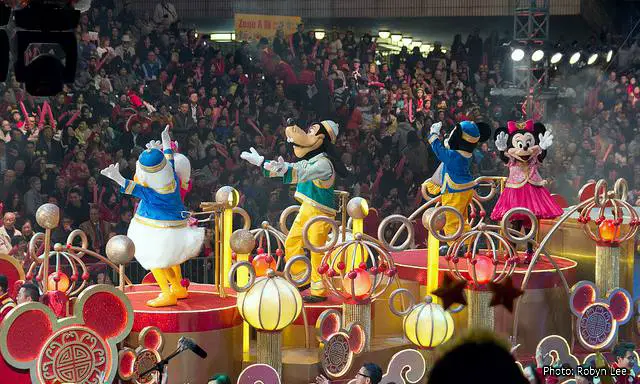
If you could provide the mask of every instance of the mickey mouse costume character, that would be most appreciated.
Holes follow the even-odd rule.
[[[249,152],[243,152],[240,157],[256,166],[263,168],[264,175],[270,177],[281,177],[284,184],[296,184],[295,198],[302,204],[285,241],[285,257],[288,259],[295,256],[304,254],[302,232],[305,225],[309,220],[317,216],[336,217],[336,208],[334,198],[334,184],[336,175],[345,176],[347,172],[335,147],[335,143],[339,132],[338,124],[328,119],[311,125],[306,132],[289,119],[285,131],[287,142],[292,144],[295,156],[301,160],[289,164],[281,157],[273,161],[267,161],[252,147]],[[322,253],[311,252],[311,295],[304,298],[306,302],[320,302],[326,300],[326,292],[321,276],[317,271],[323,257]],[[314,223],[309,232],[311,242],[317,245],[324,244],[327,240],[331,227],[324,222]],[[297,264],[292,267],[292,273],[297,274],[303,272],[296,269]]]
[[[507,211],[515,207],[528,208],[539,219],[553,219],[563,214],[563,210],[555,202],[545,186],[547,182],[540,176],[539,169],[547,153],[547,149],[553,144],[553,134],[541,123],[534,123],[531,119],[520,123],[509,121],[506,127],[499,128],[495,133],[495,141],[496,147],[500,153],[500,157],[509,169],[509,175],[507,179],[505,188],[498,200],[490,218],[495,221],[501,220]],[[515,228],[519,230],[523,227],[529,228],[531,224],[526,218],[515,215],[514,219]],[[526,262],[530,261],[533,251],[532,244],[528,242]]]
[[[439,190],[442,205],[456,208],[466,218],[469,205],[473,197],[476,184],[470,172],[472,153],[478,143],[488,140],[491,135],[491,129],[489,125],[481,122],[464,121],[456,124],[443,144],[440,138],[442,122],[435,123],[431,127],[428,140],[436,156],[442,163],[434,176],[439,182],[439,188],[433,178],[425,182],[430,192]],[[446,213],[446,223],[444,229],[445,234],[450,235],[456,232],[459,224],[454,214]],[[447,254],[449,246],[445,245],[440,248],[440,254]],[[471,230],[466,220],[464,226],[464,231]]]

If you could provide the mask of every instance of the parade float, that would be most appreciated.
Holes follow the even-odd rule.
[[[626,181],[618,180],[612,189],[603,181],[586,185],[580,192],[580,204],[564,208],[560,218],[540,220],[527,208],[512,208],[497,222],[490,221],[486,206],[503,192],[504,178],[483,177],[474,181],[476,187],[465,213],[424,192],[425,203],[409,216],[393,215],[383,218],[362,198],[334,190],[335,216],[318,215],[308,219],[300,229],[305,249],[322,257],[312,263],[305,255],[284,255],[292,215],[297,215],[301,206],[285,208],[278,223],[261,222],[257,226],[238,204],[241,191],[226,186],[217,191],[214,202],[202,202],[198,212],[181,212],[185,225],[208,230],[212,250],[204,280],[186,273],[190,259],[177,266],[167,264],[134,282],[126,275],[136,264],[145,240],[119,235],[108,240],[104,256],[88,249],[87,235],[74,229],[65,244],[51,242],[52,231],[59,226],[60,211],[54,204],[41,205],[35,218],[44,232],[36,234],[29,245],[30,267],[26,270],[11,256],[0,255],[0,273],[9,277],[12,296],[21,281],[36,281],[44,295],[57,298],[52,305],[30,303],[19,305],[8,314],[0,329],[0,375],[13,383],[157,383],[167,374],[169,383],[204,383],[215,373],[225,373],[238,383],[312,383],[320,373],[335,382],[349,382],[364,362],[376,362],[386,371],[383,383],[423,383],[441,348],[466,329],[488,328],[511,341],[515,355],[525,364],[541,351],[555,363],[577,364],[588,359],[603,358],[617,338],[633,340],[633,265],[636,233],[640,220],[635,208],[626,201]],[[327,293],[326,300],[305,302],[312,273]],[[89,284],[91,270],[100,264],[116,285]],[[164,145],[164,154],[145,166],[152,171],[168,166],[171,153]],[[330,230],[326,242],[318,244],[312,230],[319,227]],[[512,217],[525,218],[531,223],[520,232],[510,224]],[[119,180],[124,192],[133,193],[132,181]],[[165,220],[160,228],[177,228]],[[158,277],[166,278],[170,285],[156,282]],[[450,244],[442,255],[440,243]],[[453,217],[457,226],[446,225]],[[553,196],[561,206],[564,199]]]

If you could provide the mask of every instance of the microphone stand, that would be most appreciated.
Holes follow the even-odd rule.
[[[151,368],[142,373],[138,375],[139,378],[143,377],[152,372],[157,370],[159,374],[158,383],[162,383],[162,377],[165,367],[169,362],[171,360],[184,351],[187,348],[183,346],[179,346],[176,350],[165,358],[161,360]]]

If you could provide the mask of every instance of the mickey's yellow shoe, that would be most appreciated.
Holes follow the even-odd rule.
[[[147,305],[155,308],[160,307],[173,306],[177,304],[177,298],[175,294],[171,293],[166,293],[162,292],[157,298],[147,301]]]

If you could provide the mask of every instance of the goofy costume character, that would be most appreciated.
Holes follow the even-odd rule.
[[[301,160],[294,163],[286,163],[281,156],[276,161],[267,161],[252,147],[249,152],[242,152],[241,157],[256,166],[262,167],[264,175],[270,177],[281,177],[284,184],[296,184],[296,191],[294,196],[301,206],[285,241],[285,257],[289,259],[295,256],[304,254],[303,229],[306,223],[315,216],[326,216],[334,219],[336,212],[334,197],[334,185],[336,174],[342,175],[346,172],[334,147],[339,130],[338,126],[334,121],[326,120],[320,123],[312,124],[306,132],[289,120],[285,132],[287,142],[293,144],[294,155]],[[317,270],[324,255],[320,253],[311,252],[311,295],[304,298],[308,302],[318,302],[326,300],[327,293],[320,275]],[[327,240],[330,230],[330,225],[320,222],[315,224],[309,229],[310,242],[315,245],[323,245]],[[302,272],[294,265],[291,272],[297,274]]]
[[[142,267],[151,271],[162,292],[158,297],[147,302],[150,307],[160,307],[176,305],[178,300],[188,297],[187,289],[181,285],[181,272],[180,265],[185,261],[198,255],[204,240],[204,229],[189,225],[181,195],[181,181],[177,172],[168,127],[162,133],[162,152],[157,146],[157,142],[152,141],[147,145],[147,149],[140,154],[136,166],[135,181],[125,179],[120,173],[118,164],[114,164],[102,170],[102,174],[118,183],[121,188],[121,193],[132,195],[140,199],[136,213],[129,226],[127,236],[135,243],[135,257]]]
[[[474,195],[475,182],[470,171],[472,153],[478,143],[488,140],[491,135],[491,129],[487,124],[464,121],[455,125],[444,143],[439,139],[442,126],[441,122],[436,123],[431,126],[430,133],[428,140],[435,154],[442,163],[433,177],[424,183],[430,193],[439,193],[441,197],[442,206],[452,206],[462,213],[462,217],[466,218],[468,214],[468,207]],[[456,232],[459,224],[454,214],[446,213],[446,223],[443,230],[447,236]],[[446,255],[449,245],[441,246],[440,253]],[[465,219],[464,232],[471,230]]]

